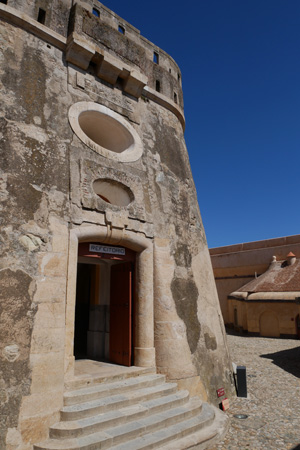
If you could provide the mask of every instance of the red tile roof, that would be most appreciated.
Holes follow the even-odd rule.
[[[288,265],[287,261],[281,261],[273,262],[265,273],[238,289],[239,292],[246,292],[250,293],[257,292],[289,292],[300,291],[300,259],[297,259],[293,265]]]

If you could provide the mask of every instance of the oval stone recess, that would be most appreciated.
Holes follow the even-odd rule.
[[[129,205],[134,199],[134,195],[130,189],[122,183],[114,180],[108,179],[96,179],[93,184],[93,190],[100,198],[106,202],[116,206],[125,207]]]

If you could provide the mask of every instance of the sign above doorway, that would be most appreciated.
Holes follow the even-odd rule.
[[[121,247],[103,246],[105,245],[90,244],[89,247],[89,251],[92,252],[109,254],[120,255],[125,255],[126,253],[126,249]]]
[[[134,263],[136,258],[136,253],[132,249],[122,246],[106,245],[99,242],[83,242],[78,244],[78,257],[90,258],[90,261],[94,260],[94,262],[104,259],[108,260],[125,261],[130,261]],[[78,262],[84,262],[82,260]]]

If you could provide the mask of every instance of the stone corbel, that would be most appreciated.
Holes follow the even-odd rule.
[[[121,62],[112,56],[108,53],[97,48],[97,58],[98,62],[96,75],[100,78],[108,82],[114,86],[119,76],[123,69],[122,62]]]
[[[105,220],[107,227],[107,240],[111,243],[118,245],[123,239],[124,232],[128,225],[128,215],[127,211],[116,213],[112,211],[105,211]]]
[[[144,86],[148,83],[148,79],[146,76],[134,69],[132,70],[131,70],[128,76],[124,79],[123,86],[125,92],[137,98],[141,96]]]
[[[82,69],[86,70],[88,68],[91,61],[95,53],[95,48],[93,45],[76,33],[72,33],[68,38],[67,42],[66,55],[66,60],[71,63]]]

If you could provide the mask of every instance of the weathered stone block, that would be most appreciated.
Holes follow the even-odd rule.
[[[65,327],[57,328],[46,328],[46,321],[43,327],[35,327],[32,334],[31,353],[33,354],[37,354],[46,353],[44,354],[55,352],[60,352],[64,350]]]
[[[23,442],[23,445],[28,444],[30,445],[40,442],[48,437],[49,431],[49,427],[55,423],[59,420],[59,414],[57,413],[48,415],[28,418],[29,419],[22,419],[20,423],[20,429]]]
[[[51,277],[61,277],[61,275],[66,273],[67,265],[67,255],[62,253],[58,254],[59,253],[49,253],[45,254],[41,253],[39,256],[39,262],[40,274]]]
[[[62,399],[63,393],[63,389],[57,391],[52,391],[40,393],[35,393],[30,395],[23,398],[21,409],[20,418],[20,423],[26,419],[36,418],[38,422],[38,417],[42,417],[48,414],[50,415],[54,413],[59,411],[63,403]]]
[[[48,277],[39,278],[36,284],[36,291],[34,296],[34,300],[36,303],[40,303],[44,302],[47,303],[51,302],[55,303],[64,302],[66,293],[66,282],[65,278],[57,276],[58,277],[54,277],[46,276]]]
[[[54,391],[60,393],[63,387],[63,381],[64,377],[63,372],[64,359],[64,355],[62,351],[56,352],[36,354],[32,354],[30,359],[32,370],[32,376],[31,393],[36,394],[40,393],[42,398],[45,393],[49,391],[53,392]]]

